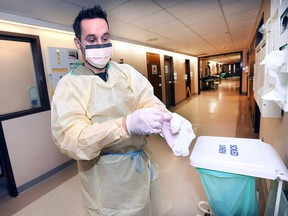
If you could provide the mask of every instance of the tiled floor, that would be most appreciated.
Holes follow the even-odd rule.
[[[239,80],[235,79],[223,80],[217,89],[206,91],[202,91],[200,95],[195,95],[190,99],[186,100],[170,110],[176,112],[183,116],[192,122],[194,130],[197,136],[206,135],[235,137],[252,138],[258,138],[258,134],[253,133],[252,122],[248,110],[248,100],[246,96],[239,96]],[[0,198],[0,215],[7,216],[13,215],[18,216],[81,216],[87,215],[82,205],[79,179],[77,175],[76,165],[74,164],[41,183],[13,198],[7,196]],[[164,140],[159,136],[150,136],[148,139],[149,146],[159,164],[169,197],[172,199],[174,212],[173,216],[188,216],[205,215],[198,210],[197,205],[198,202],[206,199],[198,173],[189,163],[189,157],[174,157]],[[191,146],[191,151],[195,141],[194,140]]]

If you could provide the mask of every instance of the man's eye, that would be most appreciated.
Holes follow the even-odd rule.
[[[92,36],[90,36],[86,38],[87,42],[92,43],[96,41],[96,37]]]
[[[102,42],[108,42],[109,41],[109,37],[104,37],[103,39],[102,37]]]

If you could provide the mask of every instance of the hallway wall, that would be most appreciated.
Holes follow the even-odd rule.
[[[146,56],[146,52],[154,53],[159,54],[160,58],[160,67],[161,71],[162,89],[163,100],[164,104],[166,100],[165,89],[165,83],[164,60],[164,55],[169,56],[173,58],[174,72],[177,73],[177,81],[175,84],[175,100],[176,104],[186,99],[185,63],[185,59],[190,59],[190,70],[193,76],[191,77],[192,93],[198,93],[198,72],[197,74],[198,68],[197,64],[198,58],[186,55],[176,53],[139,45],[118,41],[113,41],[113,53],[112,60],[119,62],[121,58],[126,63],[132,66],[136,69],[146,77],[148,77],[147,70]]]
[[[273,145],[276,149],[278,153],[281,157],[287,168],[288,166],[288,135],[287,131],[288,125],[288,113],[283,112],[283,113],[282,117],[278,118],[269,118],[261,117],[260,124],[260,129],[259,138],[263,140],[265,142]],[[262,13],[264,13],[264,22],[265,24],[270,16],[270,0],[264,0],[263,3],[262,7],[260,11],[257,19],[257,23],[259,23],[262,16]],[[256,27],[255,25],[255,33],[256,31],[257,25]],[[254,42],[253,40],[251,44],[255,43]]]
[[[156,53],[160,55],[161,63],[162,85],[162,92],[164,96],[163,101],[165,101],[164,59],[164,55],[167,55],[173,57],[174,63],[174,70],[177,74],[178,82],[175,86],[175,97],[176,104],[187,98],[186,97],[186,88],[182,88],[183,84],[185,87],[185,59],[190,59],[190,68],[193,75],[191,79],[193,93],[198,93],[198,72],[197,74],[198,69],[197,64],[198,58],[191,56],[185,55],[163,50],[158,49],[119,41],[115,40],[112,40],[113,44],[113,51],[112,60],[119,62],[120,59],[124,59],[124,63],[130,64],[132,66],[145,76],[147,77],[146,52],[151,52]],[[73,49],[75,48],[73,40],[75,34],[64,32],[52,31],[38,28],[34,28],[26,26],[10,24],[6,23],[1,23],[0,28],[1,31],[5,31],[26,34],[38,35],[40,38],[42,52],[45,72],[47,76],[47,81],[48,91],[50,94],[50,99],[52,95],[51,81],[49,75],[52,71],[50,64],[49,56],[48,51],[48,47],[69,48]]]
[[[287,168],[288,166],[288,135],[287,131],[288,125],[288,113],[284,113],[283,117],[278,119],[279,118],[261,118],[260,131],[259,138],[263,140],[264,140],[264,142],[272,144],[276,149],[278,153],[279,154],[286,165]]]

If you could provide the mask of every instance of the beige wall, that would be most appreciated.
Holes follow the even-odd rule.
[[[161,50],[143,46],[117,41],[113,41],[113,53],[112,60],[117,61],[118,63],[119,59],[124,59],[124,63],[130,64],[132,66],[145,76],[147,77],[146,52],[158,53],[160,55],[161,63],[162,85],[163,101],[165,101],[165,97],[164,55],[168,55],[173,57],[174,63],[174,70],[178,75],[178,81],[175,87],[176,103],[178,103],[185,99],[186,99],[186,90],[184,77],[185,71],[185,59],[190,59],[190,68],[193,73],[192,86],[192,93],[198,93],[198,85],[197,78],[198,80],[197,67],[197,58],[191,56],[183,55],[167,51]],[[73,34],[53,31],[16,25],[11,24],[1,23],[0,30],[5,31],[28,34],[37,35],[40,37],[41,46],[47,82],[48,90],[51,99],[52,91],[51,81],[49,75],[51,72],[51,68],[49,62],[48,47],[71,48],[75,48],[73,40],[74,36]]]
[[[2,123],[7,147],[15,181],[17,188],[18,188],[48,172],[69,161],[70,159],[62,154],[53,143],[51,132],[50,115],[51,117],[50,111],[46,111],[26,116],[20,117],[3,121]]]
[[[288,113],[284,113],[283,117],[281,118],[261,118],[260,134],[260,138],[266,142],[272,144],[276,149],[278,153],[286,164],[287,167],[288,165],[288,129],[287,131],[288,125]]]
[[[197,59],[198,58],[166,51],[148,47],[133,44],[117,41],[113,41],[113,53],[112,60],[119,62],[120,58],[124,60],[124,63],[130,64],[132,66],[145,76],[148,77],[147,70],[146,56],[146,52],[149,52],[159,54],[160,58],[160,64],[162,79],[162,88],[163,102],[166,102],[165,87],[164,60],[164,55],[173,57],[174,72],[178,73],[177,74],[177,81],[175,85],[175,100],[176,104],[186,99],[185,63],[185,59],[190,59],[190,69],[193,73],[193,77],[191,78],[192,88],[192,93],[198,93],[198,85],[197,81],[198,77],[197,70]]]

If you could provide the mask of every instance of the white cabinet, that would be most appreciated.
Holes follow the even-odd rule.
[[[262,41],[259,44],[256,49],[255,74],[255,89],[254,87],[255,95],[255,99],[261,111],[261,115],[264,117],[281,117],[282,110],[288,113],[288,36],[287,18],[288,14],[288,1],[283,1],[271,1],[271,16],[266,23]],[[265,59],[265,64],[261,64],[261,62]]]
[[[263,117],[267,117],[280,118],[281,116],[281,108],[272,100],[266,100],[262,98],[265,95],[273,90],[274,88],[270,83],[269,85],[268,71],[266,66],[264,65],[259,64],[264,60],[268,44],[266,44],[265,37],[258,46],[257,45],[254,73],[254,94],[255,100],[260,110]]]

